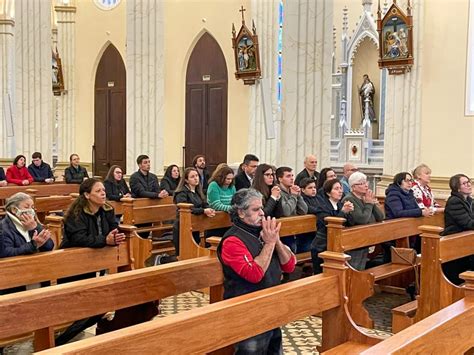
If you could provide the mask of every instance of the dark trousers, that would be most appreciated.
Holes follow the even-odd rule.
[[[235,355],[279,355],[283,354],[282,347],[282,334],[280,328],[277,328],[255,336],[240,342],[235,345]]]
[[[450,282],[456,285],[462,284],[465,281],[459,278],[459,274],[465,271],[472,269],[472,262],[473,256],[469,256],[459,259],[453,260],[449,262],[442,264],[442,268],[443,272]]]
[[[175,249],[175,256],[179,256],[180,247],[179,238],[179,232],[180,234],[179,227],[179,221],[180,220],[176,219],[173,225],[173,242]],[[199,232],[193,232],[192,234],[195,241],[199,246],[200,243],[200,236]]]

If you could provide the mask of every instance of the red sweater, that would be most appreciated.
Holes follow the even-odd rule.
[[[33,178],[28,171],[27,167],[25,166],[19,169],[16,165],[12,165],[7,169],[6,174],[6,179],[8,183],[11,183],[16,184],[22,186],[24,180],[28,180],[30,184],[33,182]]]

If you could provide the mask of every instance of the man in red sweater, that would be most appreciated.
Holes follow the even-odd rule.
[[[271,287],[280,284],[282,272],[290,273],[295,269],[296,257],[287,246],[281,243],[279,234],[281,223],[277,223],[275,219],[265,218],[262,208],[262,195],[254,189],[241,189],[233,196],[231,216],[234,224],[226,233],[218,246],[217,253],[223,267],[224,277],[224,300]],[[280,328],[276,328],[240,342],[236,345],[235,354],[282,354],[282,338]]]

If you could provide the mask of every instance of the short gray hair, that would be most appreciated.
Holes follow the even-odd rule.
[[[14,207],[18,208],[19,204],[24,201],[27,200],[34,200],[31,196],[27,194],[22,192],[18,192],[10,197],[6,201],[5,209],[10,212],[11,212]]]
[[[367,176],[361,172],[355,172],[349,177],[348,182],[350,187],[352,188],[353,185],[361,182],[362,181],[367,181]]]
[[[253,188],[245,188],[241,189],[235,193],[232,199],[231,204],[232,207],[230,212],[232,219],[238,218],[238,210],[247,210],[250,206],[251,202],[256,199],[261,200],[263,199],[263,195],[260,192]]]

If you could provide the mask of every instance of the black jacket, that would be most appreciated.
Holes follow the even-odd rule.
[[[206,167],[203,170],[203,174],[202,176],[199,172],[199,170],[197,170],[199,175],[201,187],[202,187],[203,194],[205,195],[207,194],[207,190],[209,183],[210,175]]]
[[[319,205],[319,202],[318,195],[314,196],[308,196],[303,193],[301,195],[306,203],[308,207],[308,214],[312,214],[316,215],[317,209]]]
[[[236,191],[237,191],[244,188],[250,188],[251,184],[251,183],[244,171],[242,171],[236,175],[235,178],[235,183]]]
[[[204,213],[204,209],[209,207],[207,201],[201,199],[201,197],[196,193],[189,190],[185,185],[181,191],[175,193],[173,200],[174,204],[183,203],[190,203],[194,205],[191,209],[191,213],[194,214],[199,215]],[[178,217],[179,219],[179,214]]]
[[[84,178],[89,178],[87,171],[84,167],[80,166],[77,167],[79,168],[75,168],[72,165],[65,169],[65,179],[66,183],[71,183],[80,184],[83,182]]]
[[[99,208],[98,212],[94,214],[86,207],[80,212],[78,217],[70,215],[66,217],[64,225],[64,236],[60,248],[80,247],[101,248],[106,246],[106,238],[109,233],[118,227],[115,217],[114,210],[110,205],[106,204],[103,207]],[[99,221],[100,223],[101,231],[99,231]]]
[[[343,204],[340,200],[337,204],[337,209],[336,211],[326,194],[324,197],[318,196],[317,198],[318,202],[317,203],[316,211],[317,221],[317,235],[326,237],[327,231],[326,223],[324,219],[327,217],[339,217],[346,218],[346,225],[353,225],[352,216],[350,213],[347,214],[342,211]]]
[[[158,195],[161,190],[160,189],[157,176],[149,171],[147,175],[142,175],[141,171],[137,171],[131,175],[130,180],[130,187],[132,194],[133,198],[139,198],[141,197],[154,199],[159,198]]]
[[[409,217],[418,217],[422,216],[422,209],[420,209],[413,194],[413,190],[405,191],[399,186],[395,184],[390,184],[386,190],[385,194],[386,196],[384,205],[385,211],[386,219],[391,219]]]
[[[1,166],[0,168],[0,181],[6,180],[6,176],[3,168]]]
[[[54,179],[54,176],[52,171],[50,165],[44,162],[43,161],[39,167],[37,166],[33,163],[28,166],[28,170],[35,182],[44,182],[45,180],[50,178]]]
[[[9,257],[30,254],[40,251],[51,251],[54,247],[54,242],[50,239],[38,249],[33,241],[27,242],[17,229],[10,217],[7,214],[0,224],[0,257]],[[29,231],[30,238],[32,238],[35,231],[39,233],[44,229],[39,223],[34,230]]]
[[[311,178],[310,176],[307,170],[305,168],[299,173],[298,173],[295,179],[295,184],[299,186],[300,186],[300,183],[303,178],[310,178],[314,181],[315,181],[316,185],[319,177],[319,172],[315,171],[313,176]]]
[[[448,199],[446,204],[444,213],[445,221],[445,228],[443,234],[446,235],[464,231],[469,230],[474,230],[474,205],[473,201],[471,197],[464,198],[460,193],[451,193],[451,195]]]
[[[107,180],[104,181],[104,186],[106,191],[106,195],[108,200],[116,201],[120,201],[121,198],[126,194],[130,193],[129,187],[128,186],[124,179],[123,179],[118,182]]]
[[[269,196],[267,200],[265,201],[264,202],[263,210],[266,217],[267,216],[274,217],[276,208],[279,202],[270,196]]]
[[[160,184],[160,189],[163,190],[163,189],[167,191],[170,196],[172,196],[177,187],[178,183],[179,183],[179,179],[174,179],[167,176],[164,176],[161,181]]]

